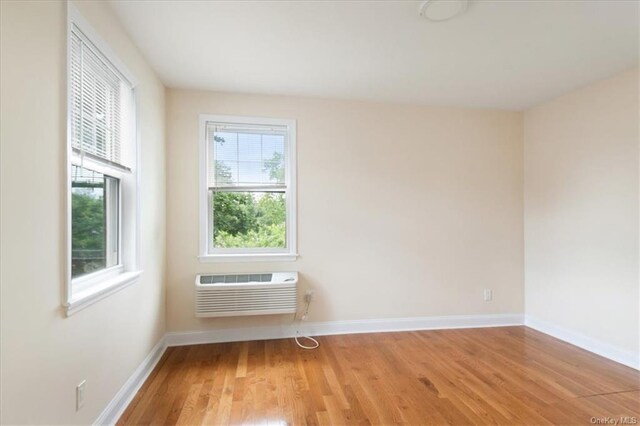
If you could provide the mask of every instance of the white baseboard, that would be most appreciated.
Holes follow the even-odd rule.
[[[222,329],[192,332],[168,332],[165,337],[167,346],[179,346],[197,344],[260,340],[288,338],[294,337],[298,329],[302,335],[314,336],[344,334],[442,329],[492,327],[520,325],[524,324],[523,314],[497,314],[495,315],[469,315],[407,318],[360,320],[324,322],[305,322],[300,325],[296,324],[245,328]]]
[[[640,362],[637,354],[617,348],[611,345],[527,315],[519,314],[498,314],[494,315],[467,315],[386,319],[321,322],[245,328],[222,329],[192,332],[169,332],[157,343],[146,358],[122,387],[93,424],[100,425],[114,425],[150,374],[168,346],[274,339],[289,338],[294,337],[298,329],[301,334],[313,336],[364,333],[487,327],[495,327],[524,325],[612,360],[636,369],[640,369]]]
[[[294,324],[279,326],[273,326],[211,330],[195,332],[169,332],[159,341],[94,422],[95,425],[112,425],[116,423],[143,384],[155,367],[168,346],[177,346],[197,344],[289,338],[294,337],[298,329],[302,334],[314,336],[325,335],[438,329],[492,327],[516,325],[523,325],[523,314],[499,314],[493,315],[452,316],[342,321],[305,323],[298,327]]]
[[[635,369],[640,371],[640,362],[639,355],[630,351],[624,350],[602,341],[584,335],[578,332],[564,328],[543,320],[533,317],[530,315],[525,315],[525,325],[546,334],[601,356]]]
[[[95,421],[93,425],[114,425],[126,409],[157,364],[167,347],[164,335],[157,344],[153,347],[151,351],[109,403]]]

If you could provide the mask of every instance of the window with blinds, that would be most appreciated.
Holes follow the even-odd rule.
[[[122,153],[123,149],[124,123],[123,113],[126,109],[126,104],[131,96],[132,89],[131,85],[82,33],[78,28],[74,27],[70,37],[70,91],[71,145],[75,152],[81,155],[88,155],[115,165],[126,166]]]
[[[132,76],[108,46],[71,4],[69,10],[68,55],[68,156],[69,238],[67,304],[67,312],[74,309],[74,304],[79,304],[79,294],[86,298],[92,287],[101,288],[107,283],[114,286],[132,279],[137,272],[137,178],[136,174],[137,152],[135,129],[135,100]]]
[[[211,120],[204,123],[206,154],[206,179],[208,223],[207,230],[208,253],[224,253],[238,251],[285,251],[291,247],[292,216],[294,196],[291,192],[291,125],[275,119],[273,124],[252,123],[250,119],[243,123],[241,117],[232,122]]]

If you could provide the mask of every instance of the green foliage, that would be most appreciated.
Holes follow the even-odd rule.
[[[257,209],[258,215],[257,219],[259,226],[264,227],[285,223],[286,215],[286,206],[284,194],[278,193],[267,193],[261,197],[257,203]]]
[[[285,237],[286,233],[286,205],[284,195],[279,193],[266,193],[260,197],[254,197],[252,193],[230,192],[219,192],[214,194],[213,200],[214,216],[214,242],[216,247],[225,248],[246,248],[261,247],[282,248],[286,247]]]
[[[216,159],[215,164],[215,177],[217,184],[224,183],[229,183],[232,179],[232,175],[230,167],[223,162]]]
[[[72,245],[73,249],[98,250],[104,249],[105,243],[105,223],[103,199],[94,197],[90,193],[91,190],[80,190],[74,189],[72,196],[72,216],[73,220],[72,233]]]
[[[97,270],[105,267],[106,261],[104,257],[105,241],[105,214],[103,198],[92,196],[92,189],[84,189],[74,188],[72,194],[72,277]]]
[[[286,246],[285,239],[285,223],[267,225],[250,230],[244,234],[232,235],[224,231],[219,231],[215,239],[215,243],[216,247],[229,248],[254,248],[258,247],[269,248],[283,248]]]
[[[264,161],[264,171],[269,171],[270,179],[275,182],[284,182],[284,155],[278,152],[274,152],[273,157],[270,159]]]
[[[251,193],[229,192],[219,192],[214,194],[213,201],[214,220],[215,224],[214,226],[215,232],[214,237],[217,237],[218,233],[223,231],[231,235],[245,234],[250,230],[256,228],[257,220],[256,206]]]

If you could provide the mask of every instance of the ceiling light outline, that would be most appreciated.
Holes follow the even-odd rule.
[[[441,22],[445,22],[453,19],[463,14],[468,8],[470,0],[457,0],[459,7],[457,11],[451,15],[443,18],[434,19],[428,15],[428,10],[429,6],[442,1],[452,1],[450,0],[425,0],[420,4],[419,9],[419,15],[428,21],[436,23]]]

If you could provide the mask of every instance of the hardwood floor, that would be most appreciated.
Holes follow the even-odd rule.
[[[187,346],[169,348],[156,368],[120,419],[118,424],[210,424],[319,425],[366,424],[528,424],[594,424],[627,418],[627,424],[640,421],[640,372],[595,355],[526,327],[492,328],[364,334],[319,337],[320,348],[313,351],[299,349],[291,339]]]

